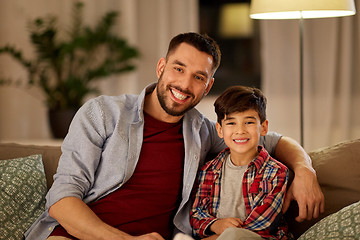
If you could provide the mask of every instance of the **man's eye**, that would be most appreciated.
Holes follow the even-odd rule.
[[[195,75],[195,79],[201,81],[205,81],[205,78],[204,77]]]
[[[174,67],[175,70],[179,72],[182,72],[182,69],[178,67]]]

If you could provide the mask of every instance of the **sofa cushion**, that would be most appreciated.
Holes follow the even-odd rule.
[[[41,154],[45,171],[47,183],[47,188],[49,189],[53,182],[53,175],[55,174],[58,164],[59,159],[61,154],[61,148],[58,146],[44,146],[26,145],[11,143],[2,143],[0,146],[0,160],[5,159],[17,158],[37,154]]]
[[[319,240],[324,239],[329,240],[336,239],[358,239],[360,235],[360,201],[348,206],[342,209],[337,212],[326,217],[317,223],[305,232],[298,240]]]
[[[309,228],[324,217],[336,212],[345,207],[360,200],[360,139],[357,140],[347,141],[328,147],[323,148],[309,152],[313,166],[317,173],[317,177],[325,198],[325,211],[319,218],[299,223],[293,219],[298,215],[297,203],[293,202],[286,216],[286,218],[289,224],[290,231],[292,231],[295,237],[298,237]]]
[[[324,193],[326,202],[326,210],[328,214],[333,213],[352,203],[356,202],[360,200],[360,139],[358,140],[345,142],[329,147],[310,152],[309,154],[313,161],[313,166],[317,173],[318,179]]]
[[[26,157],[0,161],[0,215],[0,239],[22,239],[24,233],[44,210],[45,206],[45,197],[47,190],[45,174],[41,155],[33,155]]]

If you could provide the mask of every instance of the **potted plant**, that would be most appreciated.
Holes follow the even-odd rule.
[[[0,47],[0,53],[8,53],[23,66],[24,66],[28,73],[27,85],[40,87],[44,95],[49,114],[50,124],[54,137],[59,138],[63,138],[67,131],[68,126],[73,116],[77,110],[83,103],[84,99],[90,94],[100,94],[98,87],[93,83],[100,79],[109,75],[132,71],[136,68],[131,61],[139,56],[137,49],[128,45],[126,40],[115,35],[111,31],[115,25],[115,21],[118,14],[116,11],[107,12],[93,28],[83,25],[82,20],[82,12],[84,4],[81,2],[75,2],[71,28],[65,41],[58,39],[58,35],[57,18],[53,16],[41,17],[34,20],[29,23],[29,30],[31,42],[36,50],[36,55],[35,59],[31,60],[25,58],[20,50],[10,45]],[[54,120],[65,124],[62,130],[55,130]],[[0,79],[0,84],[17,84],[14,80],[8,79]],[[69,115],[67,121],[58,117],[62,115]]]

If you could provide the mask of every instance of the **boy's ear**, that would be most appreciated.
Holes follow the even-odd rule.
[[[216,129],[219,137],[222,138],[223,138],[222,126],[217,122],[216,123]]]
[[[261,130],[260,134],[261,136],[265,136],[267,134],[268,130],[268,120],[265,120],[261,125]]]

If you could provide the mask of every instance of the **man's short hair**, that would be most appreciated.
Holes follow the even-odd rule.
[[[263,94],[258,88],[242,86],[233,86],[226,89],[216,100],[214,104],[218,122],[220,125],[225,116],[237,112],[243,112],[251,109],[255,110],[258,114],[260,118],[262,124],[266,119],[266,105],[267,101],[265,96]]]
[[[219,67],[221,59],[221,52],[219,47],[215,40],[205,34],[201,34],[193,32],[189,32],[187,33],[183,33],[176,36],[172,38],[169,45],[166,57],[167,57],[172,54],[181,43],[186,43],[194,47],[199,50],[199,51],[204,52],[212,56],[213,60],[213,67],[212,69],[214,73],[218,67]]]

